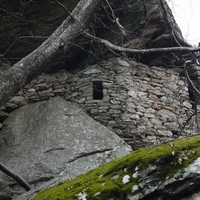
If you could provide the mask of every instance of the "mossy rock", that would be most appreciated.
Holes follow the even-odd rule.
[[[63,183],[64,184],[57,185],[39,192],[35,197],[30,199],[39,200],[54,200],[87,199],[91,200],[116,199],[131,199],[130,196],[138,195],[138,200],[140,195],[139,191],[141,191],[143,186],[145,187],[144,179],[148,177],[160,184],[169,181],[171,179],[175,180],[179,178],[186,167],[200,156],[200,136],[195,136],[193,137],[187,138],[159,145],[155,147],[148,147],[139,149],[126,156],[110,162],[76,178]],[[150,191],[154,193],[154,190]]]

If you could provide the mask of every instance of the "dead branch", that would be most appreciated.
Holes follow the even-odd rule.
[[[0,107],[2,106],[12,97],[18,92],[28,83],[34,78],[51,66],[52,62],[53,62],[59,58],[65,57],[71,50],[76,41],[80,36],[83,30],[87,28],[94,13],[101,1],[99,0],[80,0],[79,2],[71,13],[75,20],[71,20],[71,16],[68,16],[52,35],[36,49],[30,54],[15,64],[9,69],[4,72],[6,73],[0,74]]]
[[[84,37],[85,36],[93,41],[103,45],[110,49],[115,50],[113,51],[118,51],[127,53],[140,54],[146,54],[158,52],[177,52],[195,52],[200,51],[200,47],[168,47],[160,48],[142,49],[133,49],[121,47],[113,44],[107,40],[94,36],[85,31],[83,33]]]
[[[190,78],[188,72],[187,68],[191,63],[192,65],[192,61],[191,60],[187,60],[186,62],[185,60],[183,67],[185,75],[186,75],[187,81],[192,90],[195,92],[195,98],[194,107],[195,111],[194,116],[195,114],[195,120],[197,127],[198,128],[199,128],[198,117],[198,113],[197,108],[198,98],[200,94],[200,92],[196,87]]]
[[[32,188],[30,186],[20,175],[16,174],[9,169],[2,163],[0,161],[0,170],[6,174],[7,175],[11,177],[20,185],[27,191],[28,191]]]

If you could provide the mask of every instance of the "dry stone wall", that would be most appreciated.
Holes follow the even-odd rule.
[[[11,99],[5,106],[4,111],[12,110],[17,107],[31,103],[48,99],[58,95],[63,96],[66,100],[78,103],[86,112],[96,120],[112,130],[135,148],[147,145],[152,145],[190,135],[192,134],[191,127],[189,123],[183,131],[181,130],[189,116],[193,113],[192,106],[189,102],[188,88],[184,78],[181,78],[178,72],[172,69],[167,69],[160,66],[154,66],[150,68],[146,65],[133,61],[129,61],[119,58],[115,58],[93,65],[71,71],[61,70],[55,73],[49,74],[42,74],[35,79],[29,84],[16,96]]]

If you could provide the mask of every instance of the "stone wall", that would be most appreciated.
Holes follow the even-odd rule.
[[[6,105],[4,109],[6,112],[22,105],[48,99],[57,95],[62,96],[67,100],[78,103],[89,115],[116,133],[135,148],[142,146],[156,144],[192,134],[191,128],[188,124],[183,132],[181,129],[186,121],[193,111],[192,106],[189,102],[188,88],[184,78],[181,78],[178,72],[172,69],[167,69],[160,66],[158,67],[154,66],[150,68],[146,65],[132,61],[117,58],[107,60],[94,65],[72,71],[61,70],[55,73],[49,74],[42,74],[25,87],[19,94],[11,99]]]

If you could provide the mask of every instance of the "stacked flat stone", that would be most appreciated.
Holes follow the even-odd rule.
[[[41,75],[36,78],[14,97],[10,101],[6,106],[4,110],[11,110],[23,105],[45,100],[58,95],[64,97],[66,100],[78,103],[93,118],[112,130],[131,144],[137,146],[156,144],[192,134],[191,126],[187,125],[183,132],[181,130],[189,116],[193,113],[192,106],[189,101],[188,87],[184,78],[176,71],[172,69],[167,69],[160,66],[149,67],[141,63],[134,61],[129,61],[119,58],[113,58],[94,65],[72,71],[61,70],[55,73]],[[98,81],[102,83],[103,99],[93,99],[94,88],[93,83]]]

